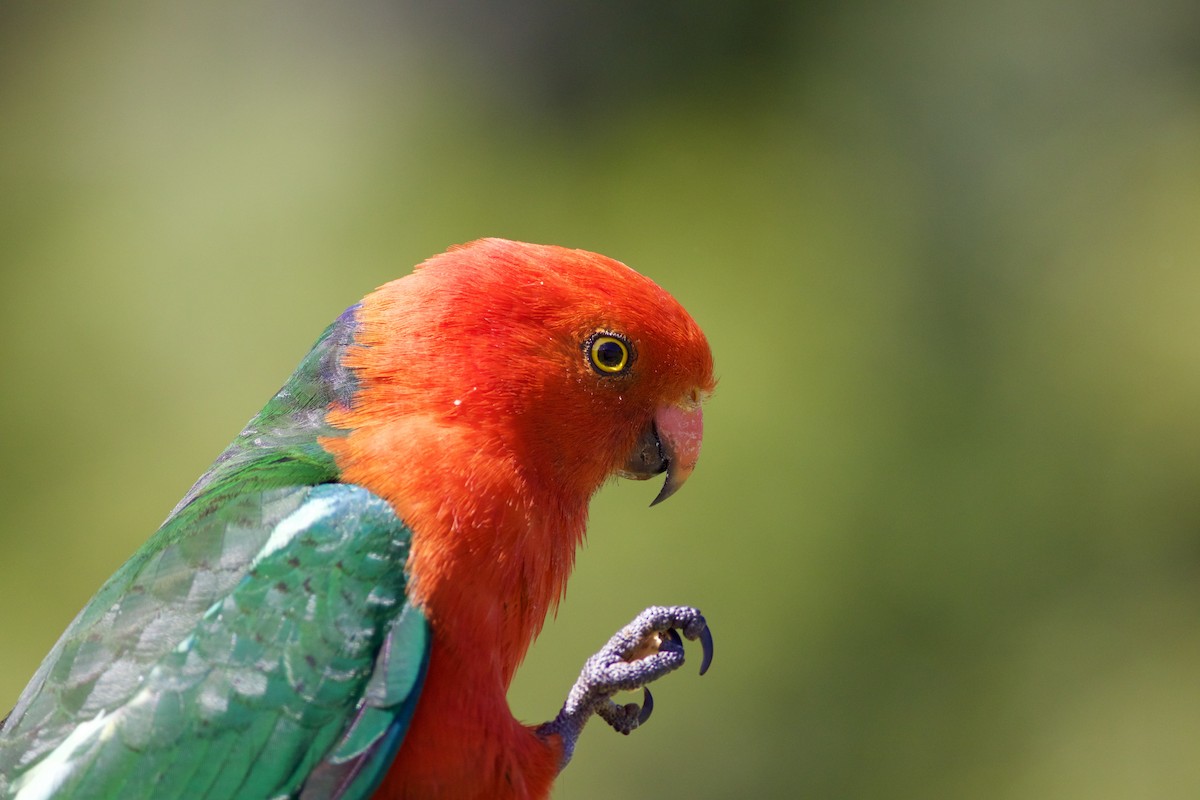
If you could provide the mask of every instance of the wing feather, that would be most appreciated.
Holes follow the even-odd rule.
[[[210,513],[191,518],[186,531],[171,530],[171,522],[106,584],[68,629],[18,703],[0,737],[0,787],[20,800],[54,796],[143,798],[180,797],[260,798],[301,793],[352,798],[367,796],[390,763],[411,717],[429,656],[428,622],[407,601],[404,569],[412,534],[384,501],[358,486],[326,484],[272,489],[232,498]]]

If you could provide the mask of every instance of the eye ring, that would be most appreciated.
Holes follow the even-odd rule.
[[[584,349],[591,367],[600,374],[606,376],[619,375],[628,371],[633,361],[633,354],[629,343],[622,337],[613,333],[601,331],[592,335],[584,344]]]

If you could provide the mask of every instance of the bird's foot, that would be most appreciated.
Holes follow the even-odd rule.
[[[703,616],[697,609],[684,606],[654,606],[647,609],[614,635],[602,649],[587,660],[562,709],[555,719],[539,727],[537,732],[544,737],[558,734],[562,739],[563,753],[560,769],[568,763],[583,727],[594,713],[620,733],[627,734],[647,721],[653,708],[653,700],[647,685],[684,664],[684,649],[681,637],[700,641],[703,653],[700,674],[707,672],[713,653],[713,643],[710,630]],[[611,698],[614,693],[639,689],[643,690],[643,703],[616,704]]]

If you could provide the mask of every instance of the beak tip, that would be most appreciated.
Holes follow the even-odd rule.
[[[687,469],[681,470],[675,467],[674,463],[669,461],[667,466],[666,477],[662,487],[650,505],[652,507],[664,501],[675,494],[684,484],[693,469]]]
[[[665,481],[660,491],[652,501],[649,507],[653,507],[666,500],[670,497],[677,491],[681,484],[672,481],[669,478]]]

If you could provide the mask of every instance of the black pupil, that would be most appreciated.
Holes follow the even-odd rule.
[[[607,341],[600,344],[597,348],[596,353],[599,363],[605,367],[614,368],[620,365],[623,358],[623,349],[621,345],[613,341]]]

